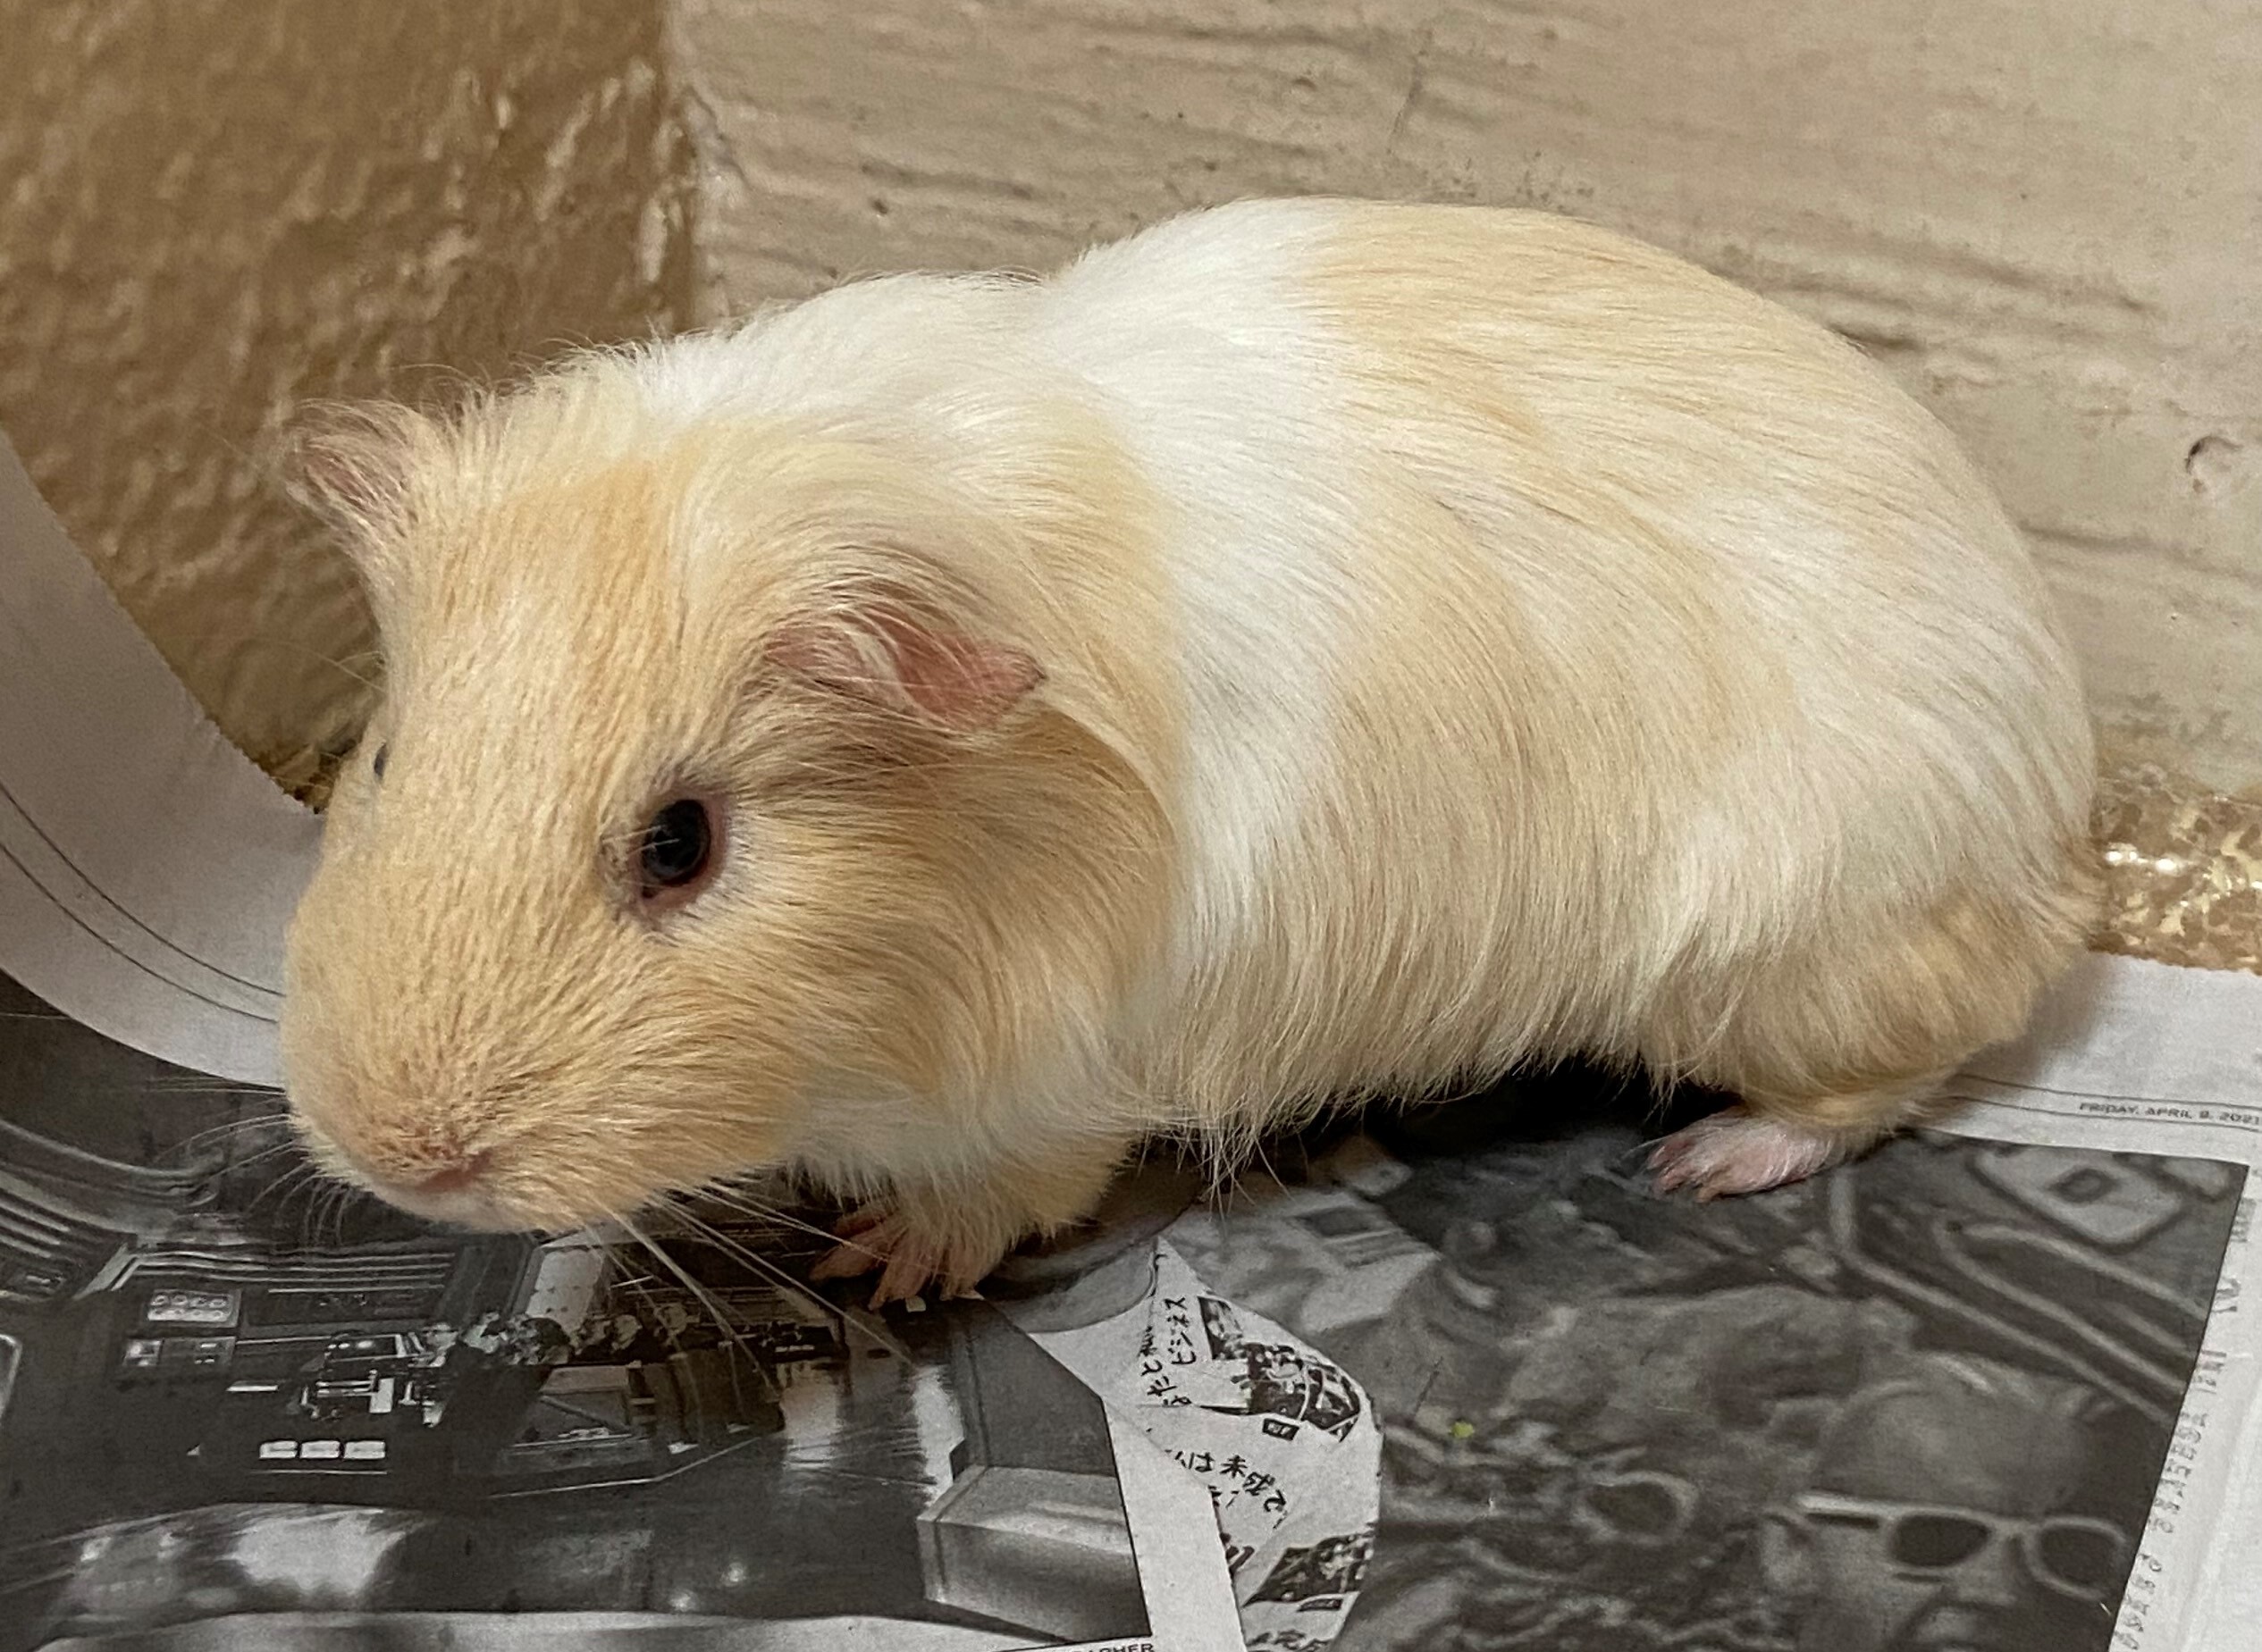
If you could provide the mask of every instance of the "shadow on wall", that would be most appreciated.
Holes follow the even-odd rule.
[[[346,570],[261,467],[260,443],[294,404],[310,398],[433,394],[454,375],[499,376],[572,343],[615,340],[681,325],[691,313],[690,155],[665,80],[660,3],[408,0],[377,7],[297,0],[0,0],[6,81],[0,111],[0,422],[71,533],[225,731],[286,784],[304,791],[353,734],[367,699],[369,621]]]

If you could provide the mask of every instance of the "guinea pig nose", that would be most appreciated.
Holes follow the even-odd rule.
[[[492,1167],[492,1154],[482,1150],[458,1164],[441,1169],[408,1185],[408,1190],[420,1195],[444,1195],[462,1192],[469,1187]]]

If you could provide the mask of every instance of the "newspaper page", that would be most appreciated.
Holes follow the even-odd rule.
[[[1802,1187],[1703,1208],[1654,1199],[1638,1170],[1641,1131],[1608,1117],[1547,1128],[1499,1100],[1375,1120],[1222,1208],[1169,1197],[1125,1235],[1106,1226],[987,1303],[879,1319],[799,1283],[812,1246],[795,1229],[720,1211],[656,1233],[651,1253],[601,1233],[537,1241],[445,1235],[307,1180],[270,1094],[165,1068],[7,988],[0,1151],[0,1429],[12,1491],[0,1522],[0,1647],[200,1646],[341,1644],[382,1620],[398,1645],[500,1645],[539,1623],[579,1646],[658,1622],[677,1638],[761,1627],[766,1645],[1736,1648],[2236,1646],[2252,1605],[2236,1556],[2257,1524],[2238,1477],[2253,1371],[2238,1319],[2246,1172],[2223,1136],[2249,1129],[2187,1063],[2151,1090],[2121,1082],[2115,1055],[2255,1022],[2262,983],[2233,981],[2161,1009],[2192,977],[2100,959],[2046,1020],[2104,1017],[2086,1041],[2054,1025],[1961,1085],[1976,1101],[1952,1134],[1917,1135]],[[1173,1639],[1156,1626],[1207,1578],[1209,1612]]]
[[[515,1647],[540,1624],[551,1647],[669,1644],[954,1652],[1056,1648],[1226,1651],[1241,1644],[1206,1493],[992,1304],[877,1318],[801,1282],[821,1242],[769,1218],[728,1210],[554,1238],[455,1234],[402,1218],[292,1170],[293,1140],[270,1094],[182,1072],[100,1037],[9,983],[0,990],[0,1441],[9,1494],[0,1511],[0,1648]]]
[[[315,824],[227,747],[85,567],[0,448],[0,1648],[886,1647],[1785,1652],[1972,1648],[2214,1652],[2256,1643],[2255,1346],[2242,1295],[2262,1091],[2262,980],[2093,958],[2018,1044],[1975,1062],[1942,1123],[1797,1187],[1705,1206],[1653,1197],[1638,1167],[1652,1121],[1593,1086],[1511,1085],[1451,1107],[1372,1115],[1281,1148],[1222,1204],[1166,1169],[1129,1181],[1094,1229],[1002,1270],[980,1302],[876,1315],[805,1282],[812,1213],[711,1210],[628,1233],[492,1237],[433,1229],[312,1178],[273,1091],[282,928],[319,842]]]
[[[1219,1296],[1286,1327],[1359,1379],[1385,1421],[1384,1497],[1361,1597],[1336,1648],[1871,1652],[1915,1648],[2213,1652],[2258,1644],[2246,1554],[2262,1521],[2242,1480],[2253,1362],[2239,1305],[2249,1212],[2244,1124],[2200,1128],[2235,1104],[2123,1068],[2178,972],[2097,959],[2071,990],[2112,1008],[2078,1043],[2014,1052],[1958,1086],[1985,1104],[1796,1187],[1702,1207],[1655,1199],[1641,1170],[1643,1129],[1592,1121],[1540,1133],[1498,1116],[1380,1120],[1226,1212],[1190,1214],[1167,1238]],[[2183,1030],[2251,1040],[2262,982],[2239,980],[2219,1007],[2239,1019]],[[2119,1123],[2134,1097],[2192,1128]]]
[[[2251,1276],[2252,1173],[2262,1142],[2262,979],[2102,957],[2091,960],[2048,1003],[2024,1041],[1979,1061],[1955,1087],[1969,1106],[1955,1128],[2040,1153],[2057,1144],[2079,1154],[2061,1177],[2029,1178],[2026,1202],[2123,1269],[2208,1204],[2228,1215],[2228,1238],[2205,1286],[2208,1319],[2173,1428],[2111,1645],[2134,1652],[2206,1652],[2262,1644],[2262,1583],[2249,1559],[2262,1536],[2262,1475],[2256,1472],[2258,1352],[2262,1333],[2242,1289]],[[2124,1382],[2129,1373],[2109,1362],[2134,1351],[2127,1331],[2097,1338],[2090,1358],[2102,1375]],[[2098,1325],[2084,1304],[2058,1302],[2061,1320]],[[2110,1289],[2116,1269],[2071,1281],[2081,1291]]]

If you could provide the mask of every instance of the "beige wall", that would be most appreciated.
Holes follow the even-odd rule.
[[[287,780],[302,780],[356,720],[357,685],[328,664],[366,645],[364,617],[341,570],[271,490],[251,453],[277,415],[305,395],[417,392],[447,367],[487,375],[573,339],[621,337],[886,267],[1043,264],[1182,206],[1251,193],[1315,190],[1541,205],[1636,230],[1814,314],[1861,340],[1968,439],[2048,559],[2116,756],[2157,758],[2218,786],[2262,784],[2262,11],[2193,0],[1555,0],[1550,4],[1358,0],[0,0],[9,98],[0,101],[0,419],[69,526],[227,730]]]
[[[702,235],[714,304],[805,293],[841,274],[904,265],[1038,264],[1180,207],[1252,193],[1322,191],[1545,205],[1637,231],[1810,312],[1864,342],[1971,443],[2046,558],[2117,756],[2161,757],[2218,786],[2262,783],[2262,10],[2194,0],[1744,0],[1383,4],[1369,0],[679,0],[679,70],[704,96]]]
[[[539,0],[0,0],[0,422],[70,531],[229,733],[287,781],[304,782],[358,718],[360,687],[322,656],[349,661],[368,644],[365,616],[343,570],[275,492],[255,456],[264,431],[299,398],[431,390],[439,367],[490,375],[570,340],[618,338],[678,322],[691,293],[686,221],[688,160],[664,75],[660,4],[545,4]]]

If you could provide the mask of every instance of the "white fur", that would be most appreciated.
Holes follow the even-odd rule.
[[[1315,451],[1347,450],[1358,440],[1327,364],[1328,348],[1296,304],[1299,254],[1331,221],[1324,206],[1268,202],[1173,222],[1132,240],[1097,249],[1043,285],[979,277],[890,277],[859,282],[720,334],[678,340],[643,360],[655,407],[683,424],[727,414],[812,415],[887,428],[959,426],[972,442],[994,398],[1016,399],[1047,383],[1097,410],[1168,505],[1162,554],[1179,611],[1187,724],[1182,779],[1173,809],[1190,857],[1180,958],[1213,958],[1249,924],[1283,834],[1308,806],[1336,753],[1328,729],[1333,692],[1361,590],[1353,548],[1362,525],[1314,470]]]
[[[1175,952],[1181,969],[1194,970],[1246,938],[1290,833],[1325,788],[1327,771],[1343,756],[1333,731],[1333,701],[1366,583],[1357,567],[1359,523],[1313,461],[1357,441],[1322,336],[1298,303],[1302,252],[1330,222],[1324,207],[1266,201],[1228,214],[1190,216],[1086,256],[1049,286],[1032,320],[1041,348],[1103,397],[1108,419],[1170,507],[1162,553],[1178,606],[1186,723],[1183,778],[1172,813],[1185,832],[1187,888]]]
[[[1567,1033],[1630,1049],[1643,999],[1684,961],[1776,948],[1804,914],[1939,884],[1949,862],[2015,861],[2081,815],[2089,780],[2088,725],[2032,572],[2006,524],[1955,509],[1901,521],[1905,563],[1881,559],[1873,524],[1848,520],[1845,443],[1871,424],[1877,453],[1908,448],[1912,408],[1851,406],[1819,426],[1813,406],[1742,407],[1727,421],[1702,407],[1722,365],[1698,334],[1678,356],[1673,314],[1628,314],[1621,325],[1655,336],[1643,383],[1573,356],[1543,361],[1544,379],[1501,377],[1500,388],[1565,430],[1621,435],[1644,455],[1597,454],[1597,465],[1659,479],[1649,494],[1605,482],[1610,502],[1704,558],[1709,610],[1750,640],[1748,658],[1703,658],[1673,606],[1688,595],[1625,561],[1625,546],[1535,507],[1518,476],[1492,474],[1434,431],[1392,431],[1346,389],[1363,344],[1311,314],[1313,266],[1358,209],[1335,203],[1266,201],[1190,215],[1089,254],[1047,282],[897,276],[854,285],[722,335],[679,341],[645,359],[655,405],[686,423],[732,410],[821,415],[983,442],[985,417],[1039,383],[1090,398],[1169,506],[1162,552],[1178,604],[1186,751],[1173,813],[1186,859],[1175,986],[1158,982],[1157,1014],[1182,1012],[1173,994],[1290,913],[1278,885],[1282,847],[1312,813],[1347,806],[1331,776],[1408,763],[1467,769],[1468,807],[1496,815],[1502,754],[1455,743],[1444,721],[1435,748],[1417,754],[1368,749],[1338,715],[1372,601],[1378,524],[1348,484],[1385,447],[1427,470],[1436,494],[1496,555],[1501,596],[1526,616],[1546,654],[1518,663],[1531,693],[1592,702],[1598,792],[1541,804],[1584,827],[1616,789],[1630,803],[1690,799],[1675,818],[1623,813],[1621,843],[1593,844],[1623,897],[1615,918],[1581,910],[1606,955],[1562,960],[1591,985],[1601,964],[1618,1014],[1561,1019],[1560,1005],[1529,1002],[1501,1052]],[[1683,765],[1673,702],[1699,667],[1714,675],[1746,722],[1740,745],[1678,787],[1629,780]],[[1525,311],[1507,292],[1497,312],[1470,311],[1470,334],[1513,361]],[[1454,924],[1472,887],[1432,885],[1435,910],[1399,915],[1407,927]]]

